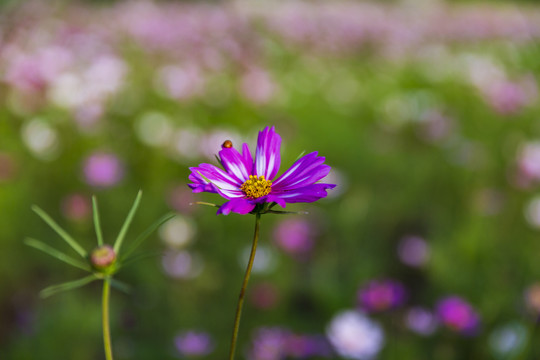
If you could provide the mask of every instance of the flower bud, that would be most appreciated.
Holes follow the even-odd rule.
[[[111,246],[107,245],[103,245],[98,247],[93,250],[90,256],[90,261],[93,267],[102,272],[104,272],[104,270],[111,269],[114,264],[116,260],[116,256],[115,252]]]

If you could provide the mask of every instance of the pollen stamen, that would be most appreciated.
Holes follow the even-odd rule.
[[[272,184],[272,181],[266,180],[264,176],[257,177],[256,175],[250,175],[248,180],[246,180],[240,188],[246,196],[246,197],[254,199],[259,198],[266,195],[270,193]]]

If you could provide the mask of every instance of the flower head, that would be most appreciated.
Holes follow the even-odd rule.
[[[437,305],[436,311],[441,323],[453,330],[466,335],[472,335],[476,334],[480,325],[480,320],[479,316],[470,304],[459,297],[455,296],[451,296],[441,300]]]
[[[227,215],[232,211],[241,214],[251,213],[257,206],[261,207],[273,202],[284,208],[286,203],[313,202],[328,195],[325,190],[335,188],[334,184],[317,183],[329,173],[331,167],[324,164],[325,158],[320,156],[315,152],[310,153],[297,160],[292,167],[276,178],[281,162],[280,152],[281,138],[275,131],[274,127],[268,127],[259,133],[254,159],[247,144],[243,143],[241,154],[230,141],[225,141],[219,154],[219,158],[224,170],[210,164],[201,164],[197,167],[190,168],[191,172],[189,179],[193,182],[187,185],[195,192],[206,192],[217,193],[228,200],[219,209],[217,213]]]

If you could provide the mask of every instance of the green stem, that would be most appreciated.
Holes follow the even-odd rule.
[[[111,341],[110,333],[109,318],[109,309],[110,287],[110,280],[107,276],[103,282],[102,311],[102,321],[103,331],[104,347],[106,360],[113,360]]]
[[[252,268],[256,252],[259,234],[259,229],[261,213],[257,213],[256,216],[255,228],[251,252],[247,267],[242,286],[239,296],[236,313],[231,343],[229,356],[229,360],[233,360],[235,352],[238,335],[239,326],[245,294]]]

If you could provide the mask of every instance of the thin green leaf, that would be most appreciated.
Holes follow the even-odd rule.
[[[190,205],[196,204],[197,205],[202,205],[214,207],[220,207],[223,205],[212,204],[214,203],[203,202],[197,201],[199,202],[190,203]]]
[[[102,246],[103,244],[103,239],[101,227],[100,223],[100,219],[98,207],[97,200],[95,196],[92,197],[93,209],[93,217],[96,235],[97,236],[98,246]]]
[[[151,225],[138,236],[135,240],[132,245],[124,254],[121,258],[126,258],[145,240],[159,227],[164,223],[177,215],[173,213],[167,213]]]
[[[44,222],[45,222],[59,235],[82,257],[85,258],[87,257],[87,252],[64,230],[46,213],[42,209],[33,204],[32,209],[37,215],[41,217]]]
[[[197,172],[203,179],[209,183],[213,184],[215,186],[219,189],[221,189],[221,187],[220,187],[215,184],[209,179],[205,176],[199,172]]]
[[[215,157],[218,163],[224,168],[223,164],[220,158],[216,155],[215,156]]]
[[[306,211],[300,211],[296,212],[286,211],[272,210],[268,210],[260,214],[270,214],[289,215],[305,215],[310,214]]]
[[[45,298],[51,296],[57,293],[71,290],[79,288],[94,281],[98,279],[95,275],[90,275],[80,279],[51,286],[44,289],[40,292],[40,297]]]
[[[114,250],[117,255],[119,254],[119,251],[128,229],[131,223],[139,205],[142,195],[142,191],[141,189],[138,193],[136,198],[127,216],[125,221],[115,242],[114,246]]]
[[[294,162],[300,159],[306,152],[305,150],[301,152],[293,162]]]
[[[110,284],[118,290],[119,290],[127,294],[129,294],[131,291],[131,286],[125,283],[112,278],[109,278]]]
[[[88,264],[73,258],[50,246],[36,239],[30,238],[26,238],[24,241],[26,245],[27,245],[42,251],[56,258],[61,261],[78,268],[87,271],[91,270]]]

